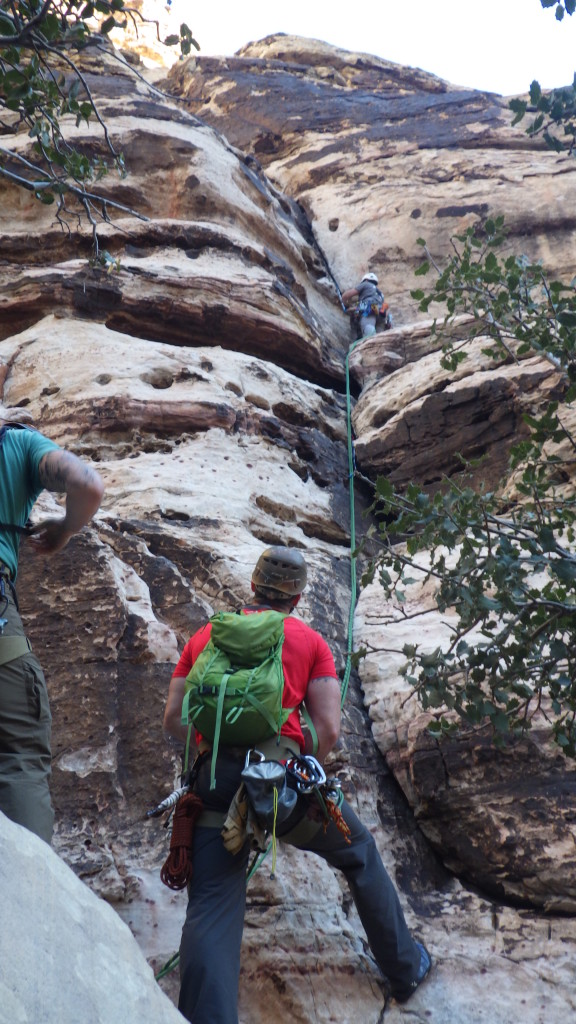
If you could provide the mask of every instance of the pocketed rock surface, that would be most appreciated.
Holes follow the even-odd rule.
[[[574,167],[512,128],[503,98],[456,87],[420,71],[302,39],[276,35],[246,47],[235,56],[176,63],[155,93],[101,51],[84,57],[85,74],[130,172],[125,179],[104,178],[105,195],[126,207],[100,228],[100,244],[119,266],[90,265],[90,233],[60,230],[52,210],[0,180],[4,216],[0,276],[0,350],[3,402],[28,409],[37,427],[97,466],[107,486],[95,521],[54,560],[37,560],[24,547],[17,587],[27,630],[46,672],[53,710],[53,795],[57,818],[55,848],[65,863],[128,924],[144,955],[156,969],[177,949],[186,900],[161,886],[158,871],[168,852],[169,833],[143,815],[178,783],[181,751],[163,738],[161,724],[168,683],[183,643],[214,609],[234,609],[247,599],[251,568],[264,545],[284,543],[301,548],[310,565],[310,582],[296,613],[325,635],[344,678],[351,602],[355,606],[354,643],[370,652],[350,678],[341,741],[328,766],[342,778],[347,797],[374,834],[411,924],[436,961],[430,979],[404,1008],[390,1002],[385,1020],[471,1024],[549,1024],[574,1014],[574,771],[550,746],[543,726],[526,742],[497,754],[483,734],[438,750],[426,730],[426,716],[405,690],[397,652],[416,637],[433,641],[450,623],[434,619],[425,587],[414,585],[411,619],[402,621],[375,585],[351,592],[349,469],[345,362],[351,340],[338,293],[370,268],[379,274],[397,326],[354,349],[350,357],[352,423],[356,448],[355,521],[358,541],[366,533],[372,481],[381,473],[402,486],[414,479],[432,488],[454,468],[456,452],[485,457],[490,481],[500,478],[511,443],[521,435],[523,412],[538,405],[558,384],[553,367],[536,359],[502,366],[487,363],[480,345],[451,377],[442,370],[429,325],[409,296],[423,236],[441,260],[454,232],[503,211],[511,227],[511,243],[569,281],[576,270],[571,239],[576,179]],[[240,999],[240,1024],[270,1024],[270,1011],[288,1021],[381,1022],[386,994],[345,886],[321,861],[294,850],[281,850],[274,881],[264,865],[249,884]],[[26,956],[2,984],[8,999],[19,1000],[26,959],[68,984],[67,958],[52,962],[41,937],[59,917],[56,898],[40,907]],[[20,913],[19,887],[5,885],[6,920]],[[111,1020],[103,982],[90,1021]],[[44,494],[33,516],[58,513],[58,496]],[[102,146],[95,129],[69,127],[83,144]],[[111,930],[104,941],[123,959],[125,936]],[[85,957],[92,952],[89,931],[71,936]],[[39,1019],[30,994],[23,997],[21,1019]],[[160,983],[174,1001],[178,977],[172,973]],[[169,1011],[150,1005],[149,1020],[169,1021]],[[36,855],[48,870],[54,856],[37,843]],[[66,903],[70,881],[56,880]],[[28,139],[10,140],[27,153]]]

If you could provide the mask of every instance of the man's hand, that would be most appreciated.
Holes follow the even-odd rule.
[[[65,521],[63,517],[62,519],[48,519],[35,525],[26,539],[28,543],[37,555],[48,555],[53,554],[61,550],[65,547],[73,533],[65,528]]]

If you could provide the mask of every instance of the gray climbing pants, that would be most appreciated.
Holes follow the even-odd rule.
[[[240,955],[246,899],[246,873],[249,851],[247,844],[237,856],[225,850],[219,828],[198,826],[195,832],[193,848],[193,873],[180,949],[181,984],[179,1010],[191,1024],[238,1024],[237,1004],[240,968]],[[372,836],[344,800],[341,811],[351,831],[349,845],[332,821],[324,832],[322,823],[310,822],[310,828],[297,828],[282,840],[320,856],[333,867],[342,871],[347,881],[376,962],[395,988],[407,987],[417,975],[420,958],[419,951],[408,930],[396,891],[385,869]],[[202,767],[195,790],[208,806],[219,809],[228,804],[239,780],[239,768],[221,766],[219,757],[217,769],[218,788],[223,798],[214,797],[207,788],[208,765]]]
[[[376,332],[377,317],[373,314],[361,316],[359,322],[359,338],[371,336],[375,334]]]
[[[13,821],[25,827],[50,844],[52,837],[54,815],[50,799],[49,782],[51,767],[51,717],[45,680],[40,664],[32,651],[28,652],[0,666],[0,811]],[[3,579],[5,593],[0,602],[0,616],[8,620],[0,637],[0,657],[3,637],[25,636],[23,624],[7,585]]]

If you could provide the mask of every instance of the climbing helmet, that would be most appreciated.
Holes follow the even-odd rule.
[[[274,546],[264,550],[257,562],[252,575],[252,582],[256,588],[274,590],[286,595],[294,596],[301,593],[307,583],[307,570],[305,561],[302,555],[298,550],[282,546]]]

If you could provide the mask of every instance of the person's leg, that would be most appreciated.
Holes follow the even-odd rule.
[[[45,680],[40,664],[32,652],[0,666],[0,810],[12,820],[33,832],[50,844],[52,837],[54,815],[49,792],[49,780],[51,769],[51,717]],[[5,636],[25,635],[22,624],[11,597],[8,606],[2,609],[2,617],[9,619],[4,631]]]
[[[179,1008],[184,1017],[193,1024],[238,1024],[238,1013],[237,1009],[241,943],[244,923],[248,845],[236,856],[225,850],[219,828],[199,827],[195,831],[193,846],[193,874],[189,890],[189,899],[180,948],[180,973],[181,981]]]
[[[376,332],[376,315],[361,316],[360,326],[361,332],[361,337],[368,337],[374,335]]]
[[[248,843],[237,855],[226,851],[221,834],[221,827],[196,826],[192,849],[193,874],[188,893],[189,899],[180,948],[180,969],[181,983],[179,1009],[192,1024],[238,1024],[237,1008],[241,945],[245,912],[246,870],[249,853]],[[202,801],[205,811],[222,814],[222,821],[241,780],[244,757],[232,756],[223,748],[219,753],[216,765],[216,788],[210,789],[211,755],[204,757],[199,766],[193,788]]]
[[[334,867],[342,871],[348,883],[371,949],[377,963],[390,982],[393,989],[402,990],[410,986],[418,976],[420,967],[420,949],[409,932],[395,888],[385,868],[372,836],[356,816],[345,800],[341,807],[342,816],[351,831],[349,845],[333,821],[325,831],[321,824],[312,836],[297,836],[293,845],[317,854]],[[289,834],[283,841],[291,842]]]

